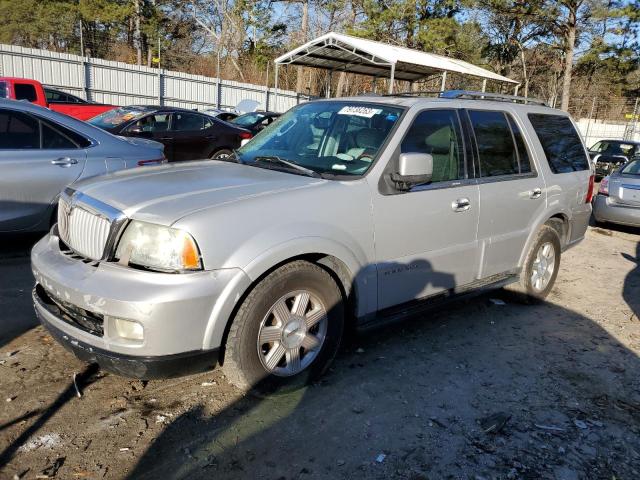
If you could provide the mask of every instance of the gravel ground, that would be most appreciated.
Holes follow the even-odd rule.
[[[458,303],[444,310],[361,336],[342,350],[330,373],[318,384],[294,392],[261,398],[245,396],[228,384],[220,371],[165,381],[133,381],[103,373],[81,363],[59,346],[39,327],[4,337],[0,344],[0,478],[118,478],[411,479],[640,479],[640,238],[638,230],[590,228],[586,241],[564,255],[558,280],[548,302],[534,306],[519,305],[507,292],[498,291]],[[21,282],[30,282],[27,257],[18,253],[1,259],[0,305],[2,322],[11,325],[10,314],[27,315],[29,285],[9,283],[4,272],[22,267]],[[78,397],[72,380],[75,372],[82,397]]]

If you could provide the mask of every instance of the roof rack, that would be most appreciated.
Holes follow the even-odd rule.
[[[401,96],[410,97],[433,96],[438,98],[457,99],[487,100],[536,105],[543,106],[548,106],[545,102],[541,100],[533,98],[504,94],[491,93],[487,92],[462,90],[449,90],[445,91],[435,91],[413,92],[401,92],[384,95],[387,96]]]

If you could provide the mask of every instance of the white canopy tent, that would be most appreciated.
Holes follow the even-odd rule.
[[[389,93],[393,93],[394,80],[403,80],[413,82],[437,74],[441,74],[441,90],[445,90],[448,71],[483,79],[482,92],[486,90],[486,80],[495,81],[514,86],[516,95],[519,86],[519,82],[466,62],[434,54],[337,33],[329,32],[275,59],[275,88],[278,89],[278,69],[280,65],[296,65],[324,69],[333,72],[346,72],[376,77],[389,77]]]

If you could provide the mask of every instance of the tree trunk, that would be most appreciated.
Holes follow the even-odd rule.
[[[309,0],[303,0],[303,5],[301,27],[302,43],[306,43],[308,39],[309,21]],[[301,93],[304,88],[304,80],[303,67],[299,66],[297,69],[296,92]]]
[[[134,40],[136,52],[137,61],[137,65],[142,65],[142,49],[141,42],[140,13],[140,0],[134,0],[135,12],[135,25]]]
[[[568,112],[569,105],[573,63],[574,51],[576,36],[577,12],[577,4],[573,4],[568,7],[569,11],[566,26],[564,51],[564,68],[562,92],[561,109]]]

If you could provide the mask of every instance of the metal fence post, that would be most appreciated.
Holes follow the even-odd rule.
[[[158,67],[158,104],[163,107],[163,96],[164,98],[163,91],[163,80],[162,69]]]
[[[222,91],[221,92],[222,86],[222,85],[220,77],[219,76],[216,80],[217,89],[216,90],[216,104],[218,109],[222,108],[221,107]]]
[[[93,99],[91,93],[91,68],[90,57],[82,56],[81,64],[82,74],[82,81],[83,83],[82,87],[87,101],[92,101]]]
[[[270,111],[270,104],[269,106],[270,100],[270,95],[269,88],[267,87],[265,87],[265,111]]]

